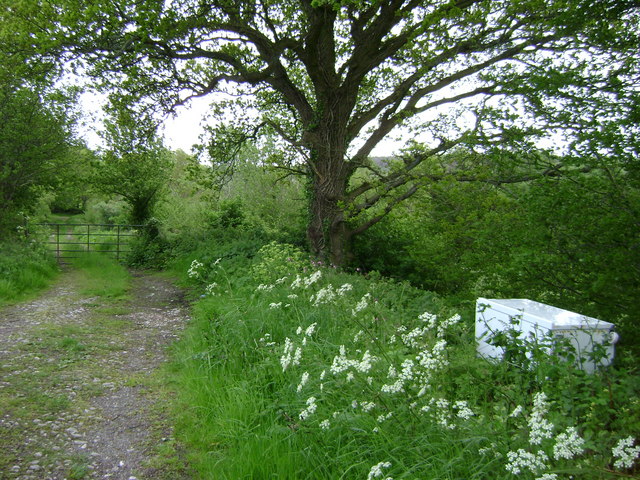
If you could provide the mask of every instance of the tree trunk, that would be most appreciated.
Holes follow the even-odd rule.
[[[324,93],[318,96],[317,123],[307,131],[306,139],[310,152],[310,172],[311,178],[309,183],[310,215],[307,231],[308,239],[312,252],[324,261],[340,266],[346,265],[350,257],[350,243],[351,233],[346,222],[346,215],[344,202],[349,181],[354,171],[353,165],[346,161],[348,145],[347,127],[353,107],[354,101],[333,87],[325,85],[324,89],[319,87]]]
[[[312,173],[312,179],[310,183],[310,213],[307,234],[312,253],[322,260],[337,266],[344,266],[350,258],[350,241],[351,235],[345,220],[344,206],[340,203],[345,197],[349,177],[348,168],[342,157],[333,156],[328,158],[317,157],[317,161],[314,164],[316,168]]]

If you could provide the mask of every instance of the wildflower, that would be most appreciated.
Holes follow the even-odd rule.
[[[402,366],[402,371],[400,374],[399,378],[403,380],[404,381],[409,381],[413,379],[414,378],[413,371],[414,363],[411,359],[407,359],[405,360],[404,360],[401,366]]]
[[[435,327],[437,319],[437,316],[427,312],[424,313],[418,316],[418,319],[427,324],[427,327],[431,329]]]
[[[297,392],[300,393],[308,381],[309,377],[309,376],[308,372],[305,371],[302,375],[300,382],[297,387]]]
[[[310,325],[309,325],[305,331],[305,335],[309,337],[312,336],[315,331],[315,329],[317,325],[315,322]]]
[[[353,338],[353,343],[357,343],[358,341],[364,333],[363,330],[359,330]]]
[[[299,288],[302,286],[302,277],[301,279],[300,275],[297,275],[295,280],[293,282],[290,287],[294,289]]]
[[[370,471],[368,475],[367,480],[371,480],[377,478],[383,477],[384,474],[382,470],[384,468],[390,468],[392,464],[389,462],[381,462],[371,467]]]
[[[282,302],[277,302],[279,303],[270,303],[269,306],[270,309],[276,309],[281,307],[282,306]]]
[[[320,428],[324,430],[328,430],[330,427],[330,421],[327,419],[326,419],[319,423]]]
[[[266,347],[274,346],[276,343],[272,341],[271,340],[271,335],[268,333],[267,332],[264,336],[259,339],[259,342],[264,344],[263,345]]]
[[[334,375],[336,375],[348,369],[351,365],[350,361],[346,357],[346,349],[344,345],[339,346],[339,355],[334,357],[330,370]]]
[[[299,296],[295,294],[291,294],[287,296],[287,298],[291,299],[295,299]]]
[[[354,379],[355,378],[353,373],[351,372],[349,372],[346,377],[346,381],[349,382],[353,381]]]
[[[280,285],[284,283],[288,277],[287,276],[283,276],[285,277],[280,278],[275,281],[275,285]]]
[[[523,408],[521,405],[519,405],[514,408],[514,410],[510,413],[509,417],[511,418],[515,418],[521,415],[522,414],[524,409]]]
[[[291,354],[293,350],[293,344],[291,340],[287,337],[285,340],[284,352],[280,359],[281,364],[284,372],[285,372],[293,360]]]
[[[554,425],[544,418],[544,416],[548,410],[548,404],[546,401],[547,398],[545,392],[539,392],[534,395],[533,409],[528,421],[528,424],[530,428],[530,443],[533,445],[540,445],[543,439],[552,437],[552,432]]]
[[[189,278],[198,279],[202,278],[201,277],[201,273],[199,271],[204,265],[197,260],[195,258],[188,269],[188,274]]]
[[[437,400],[432,398],[430,403],[436,407],[436,422],[444,428],[451,429],[455,429],[455,424],[449,423],[451,418],[449,411],[449,401],[443,398],[437,399]]]
[[[556,442],[553,449],[553,455],[556,460],[563,458],[569,460],[582,453],[583,451],[584,440],[579,436],[575,427],[568,427],[564,433],[559,434],[556,438]]]
[[[275,285],[271,285],[261,284],[255,289],[258,291],[269,291],[273,290],[274,286]]]
[[[612,454],[617,459],[614,464],[615,468],[620,469],[628,469],[632,468],[635,461],[640,455],[640,446],[632,447],[635,441],[634,437],[630,436],[620,440],[616,446],[612,450]]]
[[[507,453],[508,462],[505,467],[507,471],[515,475],[519,475],[525,468],[534,473],[548,468],[545,462],[549,459],[548,458],[545,453],[541,451],[536,454],[528,452],[522,449],[520,449],[516,452],[511,451]]]
[[[335,375],[352,368],[361,373],[367,373],[372,367],[372,363],[378,359],[371,355],[368,350],[364,353],[361,361],[347,358],[346,353],[346,346],[340,345],[340,354],[334,357],[330,371]]]
[[[333,303],[336,297],[336,294],[331,283],[324,288],[320,290],[315,294],[311,296],[310,300],[313,306],[318,306],[322,304],[326,304]]]
[[[416,357],[421,367],[425,370],[424,374],[430,372],[434,372],[448,365],[449,361],[445,358],[445,354],[447,343],[445,340],[439,340],[430,351],[426,349],[420,352]]]
[[[377,421],[378,423],[382,423],[387,420],[391,418],[393,416],[393,412],[389,412],[385,415],[386,414],[382,414],[377,417]]]
[[[361,407],[364,412],[368,412],[375,408],[376,404],[373,402],[362,402],[361,405]]]
[[[478,450],[478,453],[482,456],[484,456],[491,452],[491,449],[487,447],[483,447]]]
[[[302,355],[302,351],[300,347],[297,347],[294,354],[293,358],[292,363],[294,366],[298,366],[300,363],[300,362]]]
[[[303,280],[303,282],[306,289],[315,283],[321,278],[322,274],[323,273],[319,270],[317,271],[307,278]]]
[[[372,367],[372,363],[376,361],[377,357],[370,355],[369,350],[367,350],[363,355],[362,360],[358,363],[357,361],[354,368],[361,373],[366,373],[370,371]]]
[[[325,378],[326,374],[326,370],[323,370],[320,375],[320,380],[323,380]]]
[[[401,338],[404,344],[409,347],[416,348],[420,347],[421,343],[417,340],[428,332],[428,328],[417,327],[406,334],[402,334]]]
[[[361,299],[352,311],[352,315],[355,316],[360,312],[366,308],[367,308],[369,299],[371,298],[371,294],[367,292]]]
[[[303,331],[301,326],[298,326],[297,330],[296,331],[296,335],[300,335],[302,332]]]
[[[205,292],[207,295],[214,296],[215,294],[215,288],[219,285],[215,282],[210,284],[205,288]]]
[[[473,411],[469,408],[467,402],[465,401],[458,401],[454,404],[454,408],[457,410],[457,416],[462,419],[466,420],[470,419],[474,415]]]
[[[461,319],[460,315],[456,314],[442,322],[438,325],[437,332],[437,336],[440,337],[444,336],[448,328],[458,323]]]
[[[392,384],[386,384],[381,387],[381,391],[385,393],[398,393],[404,391],[404,382],[401,378]]]
[[[312,396],[308,398],[306,402],[307,406],[299,415],[300,420],[305,420],[317,410],[316,398]]]
[[[339,287],[336,293],[339,296],[341,296],[348,292],[352,290],[352,288],[353,288],[351,284],[346,283]]]
[[[556,474],[552,473],[546,473],[541,476],[542,477],[538,477],[534,480],[557,480],[558,478]]]

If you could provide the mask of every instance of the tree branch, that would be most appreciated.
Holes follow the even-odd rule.
[[[391,212],[395,206],[402,202],[410,197],[418,191],[418,185],[412,185],[408,190],[401,195],[395,198],[385,206],[382,213],[371,218],[357,227],[349,231],[350,236],[354,236],[365,231],[372,226],[379,222]]]

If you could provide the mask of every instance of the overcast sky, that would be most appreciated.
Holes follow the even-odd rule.
[[[166,146],[173,150],[181,149],[187,153],[191,153],[192,144],[198,143],[199,137],[203,132],[201,125],[201,119],[207,110],[209,101],[204,99],[195,99],[189,107],[181,107],[176,116],[167,119],[161,132],[164,137]],[[103,115],[101,110],[107,98],[94,92],[89,92],[82,95],[80,103],[85,116],[83,123],[79,130],[80,137],[84,139],[92,150],[102,146],[102,142],[98,133],[102,126],[101,119]]]
[[[203,133],[202,120],[208,109],[211,99],[205,98],[193,99],[188,107],[179,107],[176,116],[167,118],[161,131],[167,147],[173,150],[180,149],[187,153],[192,153],[192,146],[199,142],[199,137]],[[81,96],[81,105],[85,114],[84,125],[79,129],[79,133],[91,149],[99,149],[103,144],[97,132],[101,129],[102,107],[107,99],[94,92],[88,92]],[[395,148],[401,146],[388,139],[372,151],[374,156],[388,156],[393,154]]]

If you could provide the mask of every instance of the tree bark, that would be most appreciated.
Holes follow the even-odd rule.
[[[348,183],[351,174],[349,165],[344,161],[344,155],[340,148],[334,149],[326,145],[319,151],[314,151],[312,155],[313,161],[311,165],[311,178],[309,184],[309,221],[307,231],[307,236],[312,253],[319,258],[334,265],[341,266],[348,262],[350,254],[349,246],[351,237],[350,231],[346,222],[343,201],[345,200]]]

